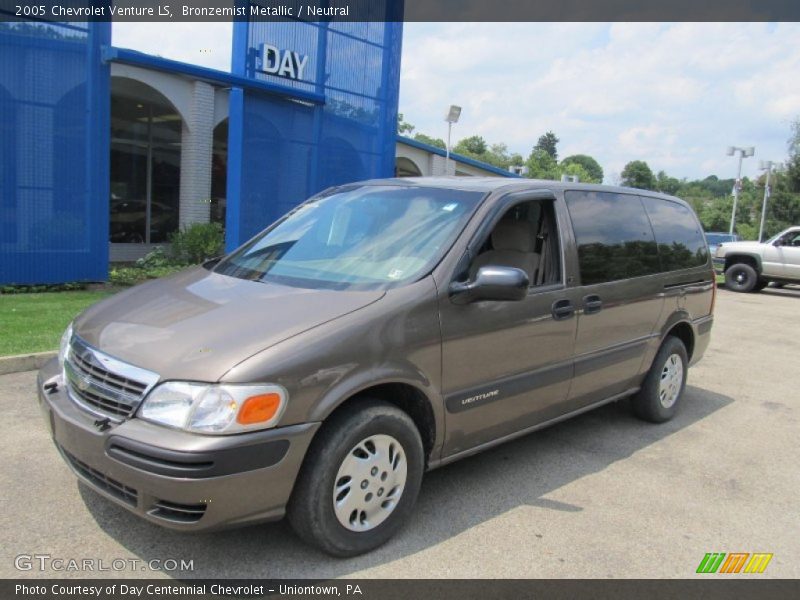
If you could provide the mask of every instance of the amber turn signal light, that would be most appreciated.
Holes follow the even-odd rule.
[[[266,394],[252,396],[246,399],[239,410],[237,417],[237,423],[244,425],[262,423],[268,421],[276,415],[281,405],[281,396],[277,393],[268,393]]]

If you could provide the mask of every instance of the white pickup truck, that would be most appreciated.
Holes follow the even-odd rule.
[[[793,226],[764,242],[730,242],[720,244],[717,248],[713,260],[716,270],[725,274],[725,284],[728,289],[739,292],[759,291],[772,282],[779,284],[800,283],[800,226]]]

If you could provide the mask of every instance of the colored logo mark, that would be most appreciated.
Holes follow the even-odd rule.
[[[763,573],[774,555],[771,553],[706,553],[697,568],[696,573],[712,573],[729,574],[748,573]]]

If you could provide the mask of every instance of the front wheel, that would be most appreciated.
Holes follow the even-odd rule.
[[[296,533],[307,542],[335,556],[345,557],[357,555],[376,548],[392,537],[412,512],[420,487],[424,466],[424,454],[422,442],[415,424],[407,414],[391,404],[376,400],[369,400],[346,407],[324,424],[309,450],[287,510],[289,521]]]
[[[725,286],[732,291],[745,293],[750,292],[755,288],[758,282],[758,276],[755,270],[750,265],[743,263],[736,263],[728,268],[725,273]]]
[[[649,372],[641,389],[633,399],[632,406],[637,417],[655,423],[660,423],[670,420],[677,413],[685,386],[688,368],[688,357],[686,349],[682,341],[676,337],[670,336],[665,340],[655,358]]]

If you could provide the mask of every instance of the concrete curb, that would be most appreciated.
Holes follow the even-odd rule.
[[[42,352],[29,354],[0,357],[0,375],[8,374],[18,372],[36,370],[42,367],[45,363],[58,354],[58,351]]]

